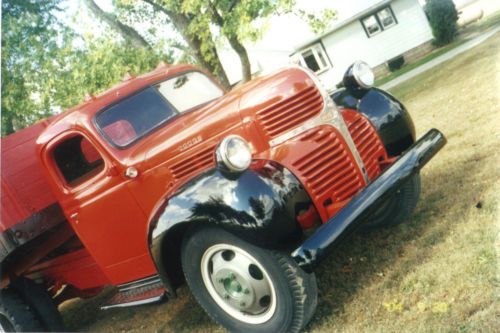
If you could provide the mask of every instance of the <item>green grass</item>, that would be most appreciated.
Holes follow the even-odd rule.
[[[408,72],[432,60],[463,44],[469,40],[467,39],[458,39],[448,45],[435,50],[431,53],[423,58],[413,63],[409,64],[394,72],[393,72],[386,76],[379,79],[375,81],[375,86],[380,86]]]
[[[380,86],[412,70],[440,56],[465,43],[471,39],[471,37],[487,30],[495,26],[500,24],[500,12],[497,12],[470,25],[460,30],[459,35],[455,41],[448,45],[436,49],[428,55],[414,63],[409,64],[396,71],[376,80],[375,86]]]
[[[419,136],[434,127],[444,131],[449,143],[422,171],[422,190],[421,199],[409,222],[401,226],[365,235],[356,235],[327,259],[316,272],[319,286],[319,302],[317,311],[306,330],[313,332],[496,332],[500,322],[499,294],[500,210],[500,34],[496,34],[484,43],[435,68],[394,88],[391,92],[406,104],[416,124]],[[187,288],[179,289],[179,297],[164,304],[112,310],[101,312],[96,307],[102,298],[84,301],[73,300],[61,305],[64,319],[70,330],[101,332],[142,331],[177,332],[191,332],[224,331],[214,324],[197,304]]]

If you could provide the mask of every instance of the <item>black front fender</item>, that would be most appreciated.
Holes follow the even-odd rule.
[[[292,173],[283,167],[274,163],[263,161],[259,161],[252,164],[251,168],[239,175],[229,174],[218,169],[211,170],[192,180],[165,202],[151,225],[150,232],[150,246],[151,254],[160,275],[165,281],[165,275],[170,276],[180,267],[178,261],[181,240],[185,232],[192,228],[207,225],[218,226],[253,244],[270,249],[287,248],[298,243],[302,235],[302,230],[296,220],[296,211],[311,200],[300,183]]]
[[[410,147],[415,142],[416,138],[415,128],[412,120],[407,110],[403,104],[390,94],[382,90],[375,88],[371,88],[360,100],[353,96],[345,89],[341,89],[330,95],[338,106],[357,110],[369,119],[376,129],[387,151],[390,156],[398,156]]]

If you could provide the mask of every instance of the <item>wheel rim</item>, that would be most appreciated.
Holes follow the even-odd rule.
[[[14,325],[7,316],[2,313],[0,313],[0,332],[15,332],[15,327]]]
[[[259,262],[247,252],[238,247],[226,244],[217,244],[207,249],[201,258],[201,271],[203,281],[210,295],[214,300],[226,313],[240,321],[250,324],[260,324],[269,320],[276,311],[276,294],[274,286],[267,272]]]

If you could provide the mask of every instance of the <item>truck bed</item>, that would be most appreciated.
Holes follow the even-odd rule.
[[[41,133],[51,122],[53,118],[49,118],[17,132],[0,140],[1,150],[1,202],[0,225],[0,262],[4,263],[8,256],[18,248],[65,221],[62,210],[46,179],[36,156],[36,140]]]
[[[44,211],[53,211],[59,209],[54,207],[54,205],[58,206],[57,201],[47,182],[36,157],[35,146],[36,141],[41,132],[50,124],[51,120],[50,118],[1,139],[1,209],[0,232],[7,230],[18,224],[23,222],[35,215],[44,215]]]

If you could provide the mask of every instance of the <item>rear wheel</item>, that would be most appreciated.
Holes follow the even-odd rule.
[[[0,332],[39,332],[45,330],[36,316],[32,307],[26,303],[24,299],[19,294],[12,290],[5,290],[1,292],[0,309]]]
[[[266,250],[252,245],[222,230],[213,228],[204,228],[193,233],[183,242],[182,255],[182,264],[186,279],[195,297],[208,314],[217,322],[233,332],[296,332],[305,326],[312,316],[317,302],[317,288],[314,274],[308,274],[301,270],[289,256],[278,252]]]
[[[361,228],[362,231],[369,231],[382,228],[396,226],[406,221],[416,206],[420,195],[421,185],[420,175],[417,173],[412,176],[407,182],[402,185],[400,189],[389,198],[373,215]]]
[[[52,299],[45,289],[31,280],[21,277],[12,282],[8,289],[1,291],[0,300],[0,323],[1,331],[9,332],[13,331],[17,332],[34,331],[38,332],[47,331],[65,331],[64,326],[59,312]]]

